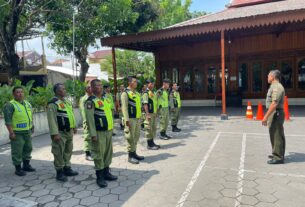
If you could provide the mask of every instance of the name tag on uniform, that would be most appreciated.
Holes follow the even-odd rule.
[[[17,124],[16,127],[19,128],[26,128],[27,127],[27,123],[19,123],[21,124]]]

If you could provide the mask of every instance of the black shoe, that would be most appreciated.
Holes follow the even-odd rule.
[[[86,151],[85,153],[86,153],[85,159],[88,161],[93,161],[93,159],[91,155],[90,151]]]
[[[180,132],[182,130],[178,128],[177,127],[176,125],[172,125],[172,131],[175,132]]]
[[[123,130],[124,130],[124,125],[120,124],[120,129]]]
[[[107,183],[104,178],[103,174],[103,170],[96,170],[96,178],[97,176],[96,182],[99,187],[104,188],[108,186]]]
[[[29,172],[33,172],[37,170],[30,165],[30,160],[24,160],[23,163],[23,171]]]
[[[26,174],[26,173],[21,167],[21,165],[16,165],[15,167],[16,171],[15,169],[15,174],[18,176],[25,176]]]
[[[143,160],[144,160],[144,156],[139,156],[135,151],[134,153],[134,158],[140,161]]]
[[[155,144],[154,140],[152,140],[153,145],[159,148],[160,150],[161,146],[156,144]]]
[[[78,175],[78,172],[72,170],[71,167],[66,166],[63,168],[63,172],[65,176],[74,176]]]
[[[268,155],[269,160],[270,159],[273,159],[273,155]]]
[[[147,140],[147,149],[152,150],[157,150],[160,148],[152,142],[154,141],[152,140]]]
[[[112,133],[112,136],[116,136],[116,133]]]
[[[160,132],[160,139],[164,140],[168,140],[170,138],[166,137],[166,136],[165,132]]]
[[[68,180],[66,176],[65,176],[62,169],[55,171],[57,172],[56,179],[57,180],[63,182],[69,181]]]
[[[112,173],[111,175],[110,168],[108,167],[106,167],[103,172],[104,178],[104,179],[109,181],[113,181],[118,179],[118,177],[113,175]]]
[[[165,137],[169,139],[173,138],[172,137],[166,134],[165,133]]]
[[[278,160],[272,159],[267,162],[269,164],[284,164],[284,160]]]
[[[128,162],[132,164],[139,164],[139,162],[134,156],[134,152],[129,152],[128,158]]]

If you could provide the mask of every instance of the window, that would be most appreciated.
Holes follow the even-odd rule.
[[[252,74],[253,78],[252,83],[252,88],[253,92],[262,92],[262,65],[259,61],[258,63],[253,63]]]
[[[249,91],[248,90],[248,65],[245,63],[244,63],[240,65],[239,70],[239,76],[238,83],[239,89],[243,92]]]
[[[203,81],[203,72],[196,68],[195,67],[194,74],[194,91],[197,92],[203,92],[204,88]]]
[[[185,93],[186,92],[191,92],[193,91],[192,80],[192,70],[189,70],[185,75],[183,79],[183,84]]]
[[[216,68],[214,67],[209,67],[208,70],[208,93],[216,93],[217,86],[216,83]]]
[[[163,70],[161,76],[161,80],[163,80],[167,78],[168,78],[168,70]]]
[[[179,84],[179,74],[178,69],[174,68],[172,74],[173,72],[172,76],[173,78],[172,82],[175,83]]]
[[[289,89],[291,89],[293,87],[292,74],[292,63],[288,61],[284,62],[284,60],[281,64],[281,75],[282,73],[281,80],[282,85],[283,83],[284,88]]]
[[[305,90],[305,59],[304,59],[300,61],[299,60],[298,67],[298,85],[299,89]]]

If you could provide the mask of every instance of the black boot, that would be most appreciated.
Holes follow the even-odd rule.
[[[128,162],[132,164],[139,164],[139,162],[134,156],[134,152],[129,152],[128,157]]]
[[[35,168],[33,168],[30,164],[30,160],[24,160],[23,163],[23,171],[29,172],[33,172],[36,171]]]
[[[15,174],[18,176],[25,176],[26,174],[26,173],[21,167],[21,165],[16,165],[15,167],[16,171],[15,169]]]
[[[139,156],[135,151],[134,153],[134,158],[140,161],[140,160],[144,160],[144,156]]]
[[[113,175],[112,173],[111,175],[110,168],[108,167],[106,167],[103,172],[104,178],[104,179],[109,181],[113,181],[118,179],[118,177]]]
[[[158,149],[162,147],[161,146],[156,144],[155,143],[153,139],[152,142],[154,146],[158,147]]]
[[[85,154],[86,154],[85,159],[89,161],[93,161],[93,159],[91,155],[91,152],[90,151],[86,151]]]
[[[172,125],[172,132],[179,132],[182,131],[175,126],[177,125]]]
[[[96,182],[99,187],[104,188],[108,186],[104,178],[103,174],[103,170],[96,170],[96,178],[97,176]]]
[[[181,129],[176,126],[178,125],[175,125],[175,127],[178,131],[179,130],[180,133]]]
[[[159,149],[153,142],[153,140],[147,140],[147,149],[152,150],[158,150]]]
[[[78,172],[72,170],[71,167],[67,166],[66,165],[63,169],[64,175],[67,176],[74,176],[78,175]]]
[[[66,182],[68,180],[66,176],[64,174],[63,169],[58,170],[55,172],[57,172],[56,179],[57,180],[62,182]]]
[[[168,140],[170,138],[167,138],[165,132],[160,132],[160,139],[164,140]]]
[[[124,126],[121,122],[120,124],[120,129],[123,130],[124,130]]]
[[[173,138],[165,133],[165,137],[168,139],[169,139]]]

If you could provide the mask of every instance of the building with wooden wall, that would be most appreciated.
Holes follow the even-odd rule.
[[[162,79],[167,77],[181,86],[182,98],[187,105],[217,105],[217,99],[222,99],[223,104],[226,105],[226,99],[234,104],[234,97],[239,97],[245,102],[250,99],[254,99],[254,104],[259,99],[265,98],[268,89],[267,76],[268,72],[273,69],[279,69],[282,73],[282,82],[290,99],[290,103],[296,105],[305,104],[305,0],[233,0],[225,10],[180,23],[161,30],[149,32],[105,38],[101,40],[103,46],[151,52],[155,55],[156,63],[156,73],[157,83],[160,87]]]

